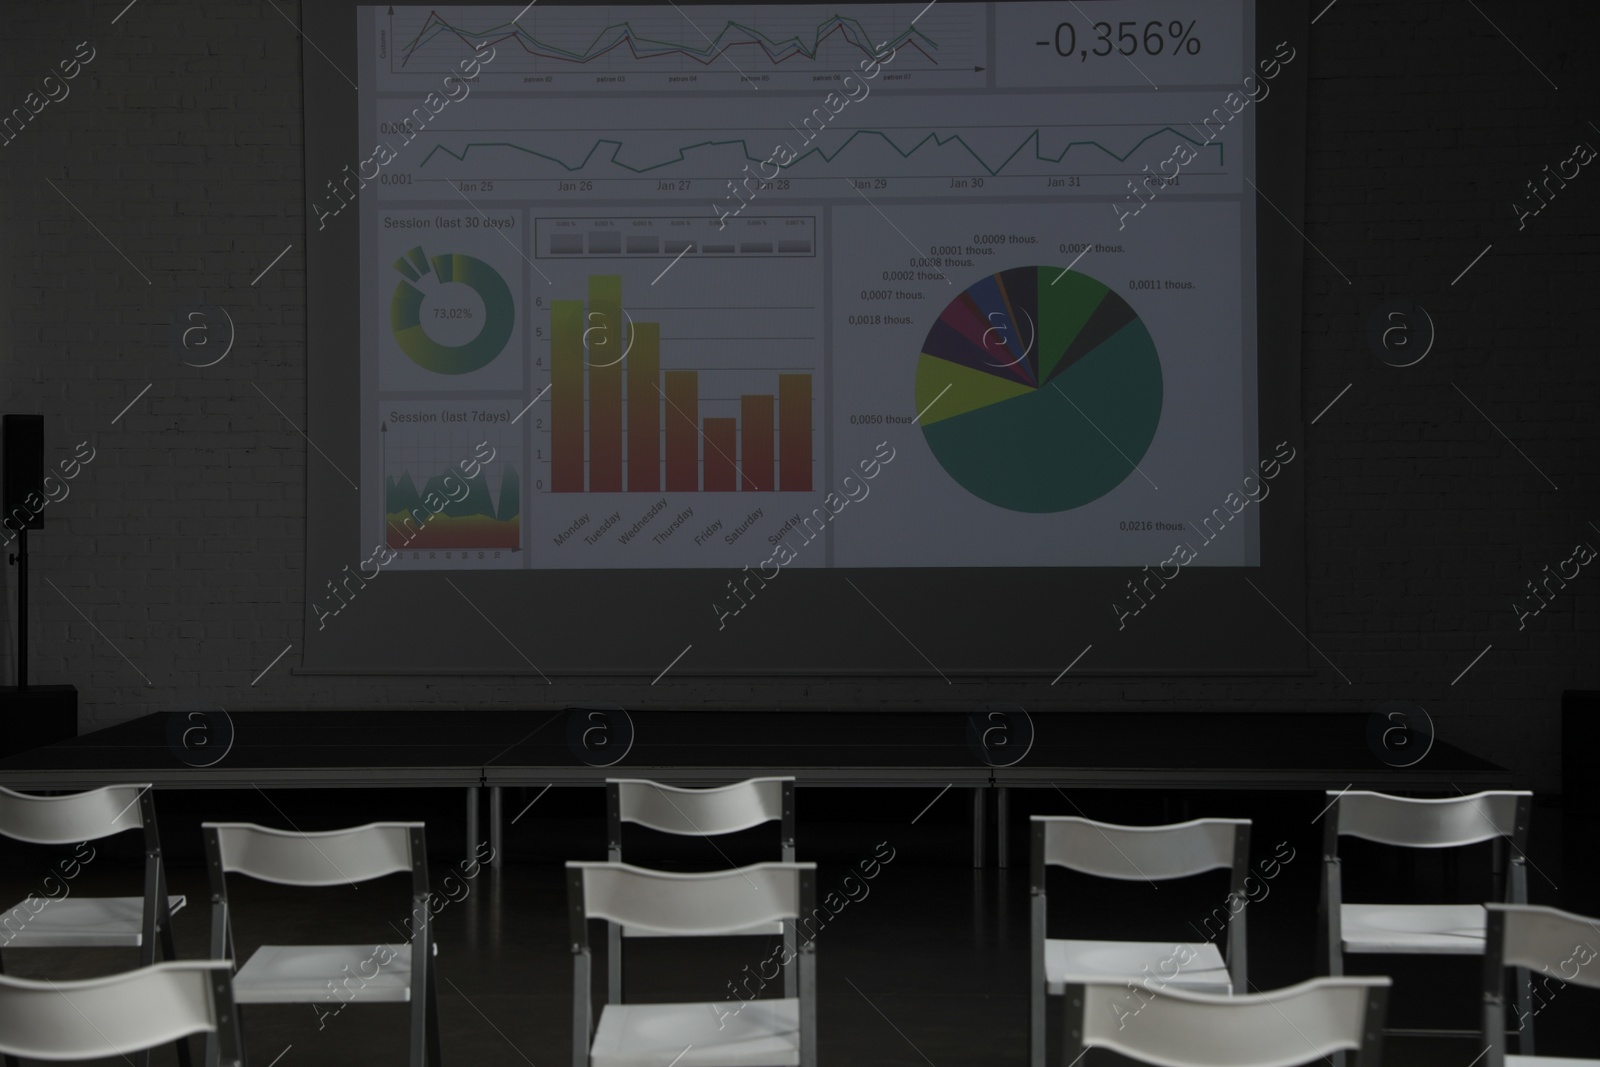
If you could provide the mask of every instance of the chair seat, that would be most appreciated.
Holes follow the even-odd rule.
[[[784,932],[784,925],[781,920],[768,923],[761,923],[748,928],[721,935],[696,935],[699,936],[752,936],[756,935],[781,936]],[[655,937],[666,936],[651,930],[634,926],[623,925],[622,930],[624,937]]]
[[[1507,1055],[1504,1060],[1506,1067],[1600,1067],[1600,1059],[1581,1059],[1561,1057]]]
[[[1480,905],[1431,905],[1345,904],[1341,907],[1341,929],[1344,951],[1351,953],[1483,955],[1486,935],[1486,910]]]
[[[1158,988],[1163,984],[1195,992],[1229,995],[1233,992],[1231,978],[1217,946],[1209,942],[1183,946],[1189,951],[1180,953],[1173,942],[1130,942],[1047,939],[1045,943],[1045,967],[1047,992],[1059,996],[1067,983],[1102,981],[1108,978],[1138,980],[1150,977]]]
[[[12,908],[0,921],[0,930],[11,935],[11,939],[0,943],[0,947],[140,947],[143,942],[143,897],[69,897],[59,900],[51,900],[35,913],[26,901]],[[185,906],[186,899],[182,894],[168,897],[170,912],[175,914]]]
[[[344,1003],[355,1002],[385,1003],[410,1002],[411,945],[385,946],[382,955],[374,945],[260,946],[233,978],[234,1002],[241,1004],[293,1004],[324,1001]],[[389,953],[394,955],[386,964],[382,962]]]
[[[742,1010],[737,1001],[707,1002],[680,1004],[616,1004],[603,1007],[591,1048],[590,1067],[747,1067],[796,1067],[800,1062],[799,999],[757,999],[744,1003]]]

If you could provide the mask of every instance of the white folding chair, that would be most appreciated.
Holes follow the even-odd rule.
[[[51,845],[84,844],[127,831],[143,831],[145,861],[142,897],[86,897],[72,895],[69,883],[95,855],[73,857],[71,874],[45,876],[44,883],[56,880],[58,891],[42,883],[43,896],[30,896],[0,916],[0,948],[138,947],[140,966],[155,964],[157,941],[167,961],[175,958],[171,919],[186,903],[184,895],[169,895],[151,785],[123,784],[62,796],[35,796],[0,788],[0,836],[35,844]],[[188,1046],[179,1044],[180,1063],[188,1067]],[[147,1051],[136,1057],[140,1067],[149,1061]],[[14,1061],[7,1055],[7,1067],[14,1067]]]
[[[411,875],[409,944],[260,946],[234,975],[231,989],[236,1004],[339,1003],[411,1003],[410,1066],[440,1064],[435,965],[436,946],[431,928],[425,831],[423,823],[378,823],[338,830],[306,833],[271,829],[251,824],[203,823],[213,900],[211,955],[217,959],[237,956],[225,875],[236,873],[279,885],[322,886],[353,884],[397,873]]]
[[[1520,1021],[1524,1026],[1517,1056],[1507,1056],[1504,987],[1505,969],[1518,968],[1518,981],[1535,968],[1544,973],[1547,992],[1549,979],[1600,989],[1600,919],[1585,917],[1545,906],[1486,904],[1486,940],[1483,979],[1482,1039],[1488,1048],[1487,1067],[1600,1067],[1600,1060],[1534,1056],[1529,1009],[1525,1006]],[[1600,1040],[1586,1050],[1600,1052]]]
[[[683,788],[641,779],[607,779],[609,860],[623,863],[622,844],[624,824],[633,824],[663,834],[707,838],[736,833],[776,821],[780,826],[780,860],[787,863],[795,861],[794,806],[794,778],[766,776],[711,788]],[[622,1003],[622,939],[641,936],[638,932],[612,923],[608,929],[608,1003]],[[793,962],[794,934],[785,924],[776,923],[769,929],[748,931],[752,934],[783,935],[790,962],[783,967],[785,997],[795,997],[797,980]]]
[[[1031,851],[1031,977],[1030,1062],[1033,1067],[1044,1067],[1046,1060],[1046,995],[1059,995],[1068,983],[1118,981],[1129,984],[1155,974],[1165,984],[1197,992],[1226,994],[1247,989],[1246,916],[1250,821],[1212,818],[1158,826],[1127,826],[1103,823],[1076,816],[1033,816]],[[1151,882],[1189,877],[1221,868],[1230,871],[1230,891],[1216,933],[1225,922],[1227,930],[1226,959],[1213,941],[1190,943],[1055,939],[1047,937],[1046,873],[1053,866],[1107,879]]]
[[[1168,1067],[1285,1067],[1322,1062],[1330,1054],[1356,1053],[1356,1067],[1380,1067],[1382,1027],[1390,978],[1384,977],[1318,978],[1271,992],[1230,996],[1199,993],[1170,987],[1148,991],[1109,981],[1068,985],[1064,1064],[1076,1064],[1088,1048],[1105,1048],[1143,1063]]]
[[[795,997],[755,999],[727,1012],[727,1002],[605,1004],[596,1025],[591,1006],[590,920],[601,919],[656,937],[719,936],[766,931],[779,920],[799,921],[812,918],[815,889],[815,863],[765,863],[723,871],[688,873],[658,871],[617,863],[567,863],[574,967],[573,1067],[816,1067],[816,990],[814,941],[803,935],[798,946],[798,991]]]
[[[1494,841],[1494,892],[1510,904],[1527,902],[1525,850],[1532,796],[1528,791],[1494,791],[1436,799],[1413,799],[1366,791],[1329,792],[1323,851],[1324,873],[1319,914],[1322,936],[1318,943],[1319,963],[1327,975],[1343,975],[1346,954],[1482,956],[1485,945],[1485,910],[1482,904],[1344,903],[1339,838],[1353,837],[1400,848],[1443,849]],[[1476,1037],[1477,1030],[1390,1028],[1389,1035]],[[1511,854],[1507,879],[1505,853],[1509,844]],[[1519,997],[1526,997],[1526,983],[1519,983]]]
[[[171,1042],[186,1049],[188,1036],[205,1032],[223,1048],[219,1067],[241,1067],[235,1014],[229,991],[230,961],[169,961],[122,973],[88,979],[55,981],[0,977],[0,1048],[7,1056],[56,1061],[123,1057]]]

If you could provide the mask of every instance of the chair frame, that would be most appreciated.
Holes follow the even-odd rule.
[[[1547,973],[1552,965],[1559,967],[1563,964],[1554,959],[1534,959],[1530,953],[1523,959],[1507,962],[1506,938],[1508,921],[1513,923],[1523,916],[1541,916],[1558,920],[1564,925],[1583,928],[1595,935],[1600,935],[1600,920],[1544,906],[1490,903],[1486,905],[1487,915],[1483,975],[1482,1037],[1487,1047],[1486,1067],[1504,1067],[1506,1052],[1504,973],[1507,968],[1515,969],[1518,976],[1519,1025],[1525,1018],[1527,1025],[1519,1027],[1518,1053],[1524,1056],[1534,1056],[1531,1004],[1527,966],[1538,962]],[[1581,971],[1570,977],[1560,974],[1555,975],[1563,983],[1600,988],[1600,964],[1585,974]],[[1591,958],[1578,966],[1596,962],[1596,947],[1600,945],[1600,936],[1592,936],[1588,945]]]
[[[615,863],[623,863],[622,846],[623,825],[627,822],[646,827],[654,832],[708,839],[740,830],[696,832],[659,826],[623,815],[622,791],[624,787],[648,788],[664,794],[674,793],[690,797],[772,782],[780,785],[780,826],[781,862],[795,863],[795,778],[774,776],[754,778],[707,788],[685,788],[645,779],[607,779],[607,812],[608,860]],[[623,1003],[622,975],[623,935],[619,924],[607,923],[607,1004]],[[796,939],[792,927],[785,923],[784,945],[790,962],[783,966],[785,997],[796,996],[798,979],[794,964]]]
[[[167,962],[178,960],[171,927],[172,918],[167,881],[151,783],[120,783],[80,792],[55,796],[37,796],[0,787],[0,806],[17,801],[68,805],[92,794],[116,790],[136,789],[140,825],[116,825],[96,835],[71,835],[66,838],[11,838],[35,844],[61,845],[102,839],[137,828],[142,829],[144,846],[143,902],[139,962],[141,969],[156,965],[157,941]],[[180,1067],[192,1067],[187,1040],[176,1043]],[[135,1057],[136,1067],[147,1067],[149,1050],[140,1050]],[[19,1067],[16,1058],[6,1053],[4,1060],[6,1067]],[[4,975],[3,950],[7,943],[0,945],[0,976]],[[0,836],[10,836],[0,830]]]
[[[1161,989],[1149,993],[1154,1001],[1165,999],[1197,1003],[1213,1003],[1224,1010],[1231,1004],[1243,1005],[1265,1003],[1292,995],[1315,994],[1315,988],[1366,986],[1361,1047],[1355,1051],[1353,1067],[1381,1067],[1383,1030],[1390,980],[1386,977],[1361,978],[1323,977],[1273,991],[1224,997],[1182,990]],[[1084,1041],[1084,1018],[1089,1009],[1085,983],[1069,983],[1065,990],[1068,1009],[1065,1013],[1064,1063],[1071,1067],[1079,1062],[1089,1047],[1100,1047]],[[1317,1059],[1306,1062],[1322,1063],[1329,1053],[1317,1049]],[[1116,982],[1094,983],[1099,986],[1122,988]],[[1341,1051],[1332,1055],[1342,1058],[1345,1054]]]
[[[1318,972],[1331,976],[1344,975],[1342,871],[1338,849],[1339,837],[1355,836],[1391,847],[1434,849],[1458,848],[1491,840],[1493,892],[1509,904],[1527,903],[1526,847],[1532,803],[1531,791],[1490,790],[1468,795],[1440,798],[1413,798],[1349,789],[1327,792],[1332,801],[1324,813],[1323,874],[1319,905],[1319,927],[1323,935],[1317,942]],[[1341,818],[1344,798],[1353,796],[1409,805],[1428,804],[1469,804],[1487,797],[1515,798],[1513,824],[1509,830],[1501,827],[1486,815],[1482,816],[1497,834],[1435,843],[1387,840],[1358,829],[1346,829]],[[1413,1028],[1388,1028],[1386,1035],[1478,1037],[1476,1030]],[[1519,1051],[1532,1052],[1531,1026],[1519,1034]],[[1519,1005],[1526,1017],[1527,982],[1519,980]],[[1401,953],[1397,955],[1428,956],[1433,953]],[[1511,852],[1507,875],[1507,847]]]
[[[1045,863],[1049,831],[1051,824],[1080,823],[1095,827],[1103,833],[1168,831],[1209,824],[1224,824],[1233,826],[1233,842],[1228,901],[1237,899],[1245,903],[1228,919],[1228,937],[1224,958],[1235,992],[1247,990],[1247,915],[1249,899],[1244,884],[1249,875],[1251,822],[1247,820],[1208,818],[1151,826],[1130,826],[1100,822],[1077,816],[1032,816],[1030,859],[1030,946],[1032,986],[1030,992],[1030,1067],[1046,1067],[1046,1009],[1048,1001],[1045,959],[1048,934],[1046,878],[1048,867],[1061,867],[1094,877],[1107,876],[1063,863]],[[1167,881],[1224,868],[1220,864],[1207,869],[1161,879]]]
[[[434,944],[429,901],[432,895],[429,885],[425,828],[424,823],[377,823],[331,831],[315,832],[283,831],[252,824],[232,823],[202,824],[210,878],[212,910],[211,955],[214,959],[234,959],[232,974],[239,970],[232,924],[232,907],[227,894],[226,875],[232,868],[224,867],[218,830],[237,829],[308,839],[382,828],[402,828],[406,829],[410,864],[412,920],[410,986],[410,1067],[441,1067]],[[249,876],[290,885],[310,884],[287,879],[263,879],[249,872],[239,872]],[[238,1025],[241,1056],[244,1048],[242,1017]],[[372,875],[354,881],[369,881],[385,875]],[[207,1067],[216,1067],[208,1052]]]
[[[584,870],[593,864],[568,863],[570,941],[573,958],[573,1028],[572,1067],[590,1067],[590,1055],[596,1027],[591,986],[593,962],[585,895]],[[816,980],[815,942],[811,936],[799,941],[793,962],[797,965],[797,991],[791,995],[786,986],[785,997],[798,997],[800,1026],[800,1067],[817,1067]],[[795,864],[787,860],[785,866],[794,866],[798,883],[795,930],[800,920],[813,914],[816,898],[816,870],[814,864]],[[727,871],[712,871],[699,874],[671,874],[676,878],[691,879],[731,873]],[[651,875],[669,874],[644,868],[630,868]],[[699,936],[692,933],[672,936]]]
[[[221,1058],[219,1067],[242,1067],[242,1055],[237,1028],[236,1008],[231,999],[231,960],[188,960],[153,964],[131,971],[85,979],[56,982],[0,977],[0,997],[10,993],[25,997],[36,995],[51,1004],[59,997],[80,991],[143,985],[180,971],[204,976],[203,981],[214,1022],[212,1027],[193,1029],[177,1040],[178,1047],[186,1049],[188,1038],[197,1033],[207,1033],[225,1049],[233,1050]],[[127,1040],[105,1035],[103,1029],[74,1006],[75,1013],[119,1052],[126,1052],[118,1045]],[[136,1051],[141,1054],[168,1041],[165,1037]],[[15,1062],[17,1053],[7,1052],[5,1058]],[[87,1058],[100,1059],[102,1054],[97,1053]]]

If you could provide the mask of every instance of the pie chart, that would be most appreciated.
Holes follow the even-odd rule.
[[[916,374],[916,401],[926,442],[945,472],[972,495],[1006,510],[1029,513],[1055,513],[1083,506],[1112,491],[1132,474],[1155,437],[1164,399],[1160,360],[1150,333],[1131,306],[1102,282],[1078,272],[1047,265],[1007,269],[975,282],[946,306],[924,340]]]
[[[512,295],[502,276],[485,261],[463,254],[436,255],[431,258],[433,285],[464,285],[480,297],[484,311],[482,323],[475,336],[458,345],[448,345],[431,336],[422,321],[426,294],[419,286],[430,276],[429,259],[419,245],[393,265],[408,279],[398,282],[391,299],[390,317],[393,334],[406,356],[421,367],[439,374],[458,375],[480,370],[503,352],[514,331],[515,311]],[[449,309],[470,319],[471,308]]]

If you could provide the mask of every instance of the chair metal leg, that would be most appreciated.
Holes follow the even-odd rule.
[[[427,1050],[429,1067],[442,1067],[441,1040],[438,1009],[437,990],[438,981],[435,961],[429,961],[429,987],[427,993]]]
[[[469,860],[473,857],[476,846],[479,841],[480,824],[479,826],[480,786],[468,786],[466,790],[466,848]]]
[[[784,986],[784,998],[795,998],[798,994],[798,967],[797,960],[798,952],[796,939],[795,924],[786,919],[783,924],[784,929],[783,940],[784,954],[783,959],[788,961],[783,964]]]
[[[817,1044],[817,988],[816,957],[813,945],[808,944],[807,949],[799,958],[800,986],[798,993],[800,1000],[800,1067],[817,1067],[819,1060]]]
[[[8,1054],[3,1057],[4,1067],[21,1067],[21,1061],[16,1057]],[[4,975],[3,953],[0,953],[0,975]]]
[[[1032,901],[1030,949],[1031,964],[1030,973],[1030,1067],[1046,1067],[1046,1017],[1047,1003],[1044,962],[1044,950],[1046,899],[1043,895],[1036,895]]]
[[[171,928],[171,917],[169,912],[159,926],[159,933],[164,960],[172,961],[177,959],[173,934]],[[179,1067],[192,1067],[190,1045],[187,1037],[176,1041],[176,1051]],[[164,883],[160,889],[165,894],[166,888]]]
[[[428,1033],[431,1023],[436,969],[432,953],[431,919],[427,917],[427,905],[420,897],[415,901],[423,910],[411,943],[412,958],[410,972],[410,1067],[427,1067]]]
[[[176,1051],[178,1062],[181,1067],[192,1067],[192,1062],[189,1038],[185,1037],[179,1039],[176,1043]]]
[[[590,996],[591,978],[591,958],[586,947],[582,952],[574,953],[572,1067],[589,1067],[593,1024]]]
[[[248,1062],[246,1051],[247,1043],[242,1007],[235,1001],[234,1010],[234,1032],[238,1050],[239,1060],[241,1064]],[[220,1054],[220,1042],[208,1042],[208,1048],[216,1048]],[[217,1061],[209,1061],[207,1067],[218,1067]]]
[[[1534,1043],[1534,1019],[1535,1013],[1532,1003],[1531,974],[1527,969],[1517,968],[1512,971],[1514,980],[1517,984],[1516,1004],[1519,1026],[1517,1030],[1517,1051],[1520,1056],[1535,1056]]]
[[[3,1057],[4,1063],[4,1067],[21,1067],[21,1061],[16,1057],[8,1054]],[[4,974],[3,953],[0,953],[0,974]]]
[[[424,992],[423,997],[411,1004],[409,1063],[410,1067],[427,1067],[427,1038],[428,1006],[426,1002],[429,992]]]
[[[607,923],[607,1004],[622,1004],[622,928],[620,924]]]
[[[1491,1050],[1499,1050],[1487,1056],[1487,1062],[1493,1064],[1502,1064],[1505,1056],[1506,1026],[1503,992],[1503,988],[1493,996],[1485,995],[1482,1011],[1482,1033]],[[1503,982],[1503,973],[1500,977]]]

